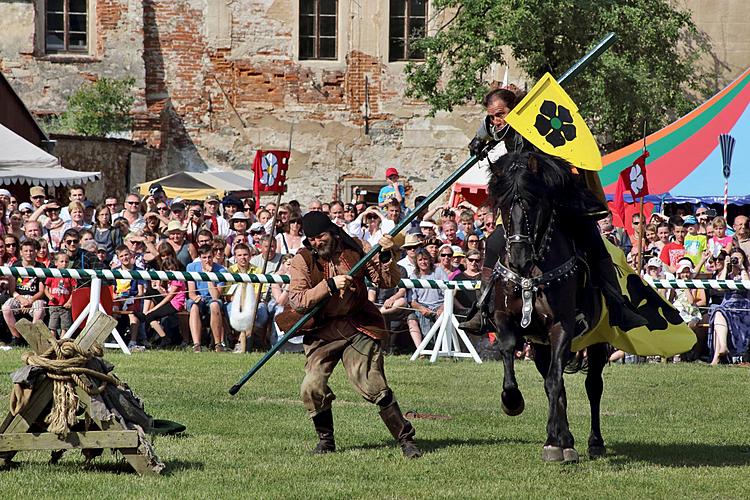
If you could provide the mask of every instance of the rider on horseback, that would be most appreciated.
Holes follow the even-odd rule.
[[[593,283],[600,289],[609,310],[610,325],[625,331],[648,324],[647,320],[640,315],[629,301],[621,292],[613,263],[600,235],[596,221],[604,217],[607,211],[602,188],[597,173],[585,171],[585,186],[581,183],[583,189],[589,188],[601,200],[601,206],[583,211],[567,211],[578,216],[575,223],[567,224],[578,247],[584,250]],[[488,93],[482,101],[487,113],[469,147],[471,153],[476,156],[486,156],[487,165],[495,163],[505,152],[537,151],[535,147],[507,124],[504,119],[521,99],[512,91],[505,89],[497,89]],[[506,245],[504,228],[499,224],[485,243],[485,258],[481,274],[481,287],[479,303],[473,309],[466,321],[459,325],[463,330],[476,335],[483,335],[490,328],[488,305],[489,292],[497,276],[493,275],[493,270]]]

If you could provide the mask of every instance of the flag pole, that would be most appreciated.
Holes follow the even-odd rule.
[[[405,218],[390,231],[390,236],[395,236],[408,226],[415,217],[424,210],[450,187],[473,166],[480,160],[477,156],[471,156],[432,192]],[[325,303],[325,299],[317,304],[291,327],[280,340],[236,383],[228,390],[231,395],[237,394],[244,384],[290,339],[298,334],[299,329],[311,318],[321,310]],[[615,33],[610,33],[590,51],[574,64],[563,76],[558,79],[558,83],[562,84],[573,78],[598,57],[615,41]],[[351,269],[348,274],[352,276],[358,273],[380,250],[380,245],[376,243]]]
[[[257,314],[262,294],[263,284],[259,284],[256,294],[256,300],[254,305],[254,309],[249,328],[249,336],[252,337],[253,331],[257,317]],[[277,195],[275,200],[276,212],[273,219],[274,222],[271,228],[271,239],[275,239],[278,214],[279,207],[282,195],[281,190],[276,193]],[[244,353],[247,352],[247,336],[244,332],[240,332],[240,352]],[[271,244],[269,244],[268,250],[263,257],[263,264],[261,274],[266,274],[268,262],[270,255]],[[288,149],[289,155],[287,162],[287,170],[291,159],[291,151],[294,123],[292,123],[290,128]],[[284,188],[286,190],[286,182]],[[269,283],[269,291],[271,285]],[[265,346],[265,338],[263,342]],[[257,193],[258,197],[261,194]]]
[[[643,263],[643,240],[645,232],[644,225],[645,227],[644,210],[644,196],[640,196],[639,221],[638,255],[637,270],[640,277],[642,273]],[[646,137],[647,121],[644,119],[643,130],[643,152],[646,153]],[[644,165],[645,167],[646,158],[644,158]],[[645,175],[645,169],[642,174]]]

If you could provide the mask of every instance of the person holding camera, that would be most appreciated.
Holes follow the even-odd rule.
[[[400,203],[402,212],[406,210],[405,199],[405,188],[399,181],[399,174],[396,168],[391,167],[386,170],[385,176],[386,178],[386,185],[381,188],[378,195],[378,206],[381,208],[385,208],[388,203],[393,199],[394,199]]]
[[[750,294],[743,290],[727,290],[722,301],[719,305],[712,305],[710,309],[709,324],[709,333],[713,335],[711,365],[717,365],[730,353],[736,356],[748,356],[748,350],[750,346],[750,316],[746,312],[750,307]],[[747,269],[747,256],[740,248],[735,248],[725,258],[723,269],[715,277],[720,280],[750,280]]]

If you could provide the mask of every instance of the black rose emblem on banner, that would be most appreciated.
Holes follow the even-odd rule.
[[[534,126],[541,135],[554,147],[559,147],[576,138],[576,129],[573,123],[573,118],[571,112],[564,106],[555,104],[553,101],[545,100],[540,107]]]

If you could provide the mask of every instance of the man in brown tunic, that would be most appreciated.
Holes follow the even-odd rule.
[[[378,256],[353,277],[347,274],[364,253],[361,245],[339,228],[323,212],[310,212],[303,217],[302,224],[307,239],[304,246],[290,262],[291,283],[289,293],[290,303],[296,314],[305,314],[321,301],[326,301],[322,309],[305,328],[304,347],[306,357],[305,376],[301,386],[301,396],[319,437],[314,453],[326,453],[335,451],[333,421],[331,405],[335,397],[327,382],[335,366],[341,361],[354,388],[366,400],[379,406],[379,413],[387,428],[399,443],[405,456],[417,459],[422,453],[414,442],[414,427],[403,416],[384,374],[381,340],[386,336],[385,322],[377,307],[367,299],[366,277],[377,287],[388,288],[397,286],[400,276],[395,260],[391,257],[392,239],[388,234],[378,241],[382,248]]]

